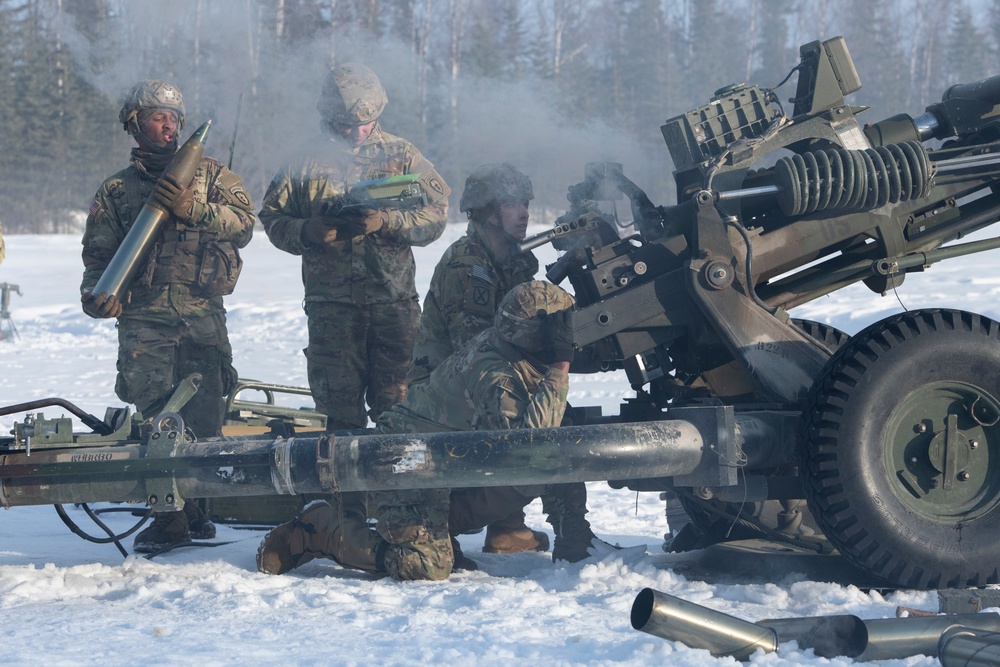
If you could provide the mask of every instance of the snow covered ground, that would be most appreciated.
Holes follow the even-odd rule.
[[[628,616],[636,594],[646,586],[746,619],[854,613],[865,619],[893,617],[897,605],[937,610],[935,594],[908,590],[885,595],[848,586],[816,582],[793,570],[776,577],[708,582],[700,580],[689,567],[692,556],[664,555],[659,548],[667,526],[657,494],[637,494],[591,483],[591,519],[597,534],[626,546],[646,545],[647,555],[554,565],[545,553],[499,556],[480,553],[483,534],[462,536],[463,549],[481,565],[479,572],[460,572],[441,583],[401,583],[340,569],[331,562],[314,562],[288,575],[272,577],[257,573],[253,559],[262,533],[220,525],[218,540],[231,543],[207,549],[182,549],[148,560],[80,540],[64,527],[51,507],[19,507],[0,514],[0,663],[67,665],[197,664],[201,666],[248,664],[430,664],[659,665],[700,666],[736,663],[632,630]],[[53,396],[61,396],[102,417],[106,406],[121,405],[114,393],[116,339],[113,323],[89,319],[79,309],[80,245],[76,236],[9,236],[0,281],[19,285],[23,296],[12,295],[11,313],[21,339],[0,341],[0,406]],[[245,378],[304,386],[306,330],[298,259],[275,250],[260,229],[244,254],[246,265],[237,292],[226,300],[236,365]],[[792,315],[826,322],[850,333],[902,309],[935,306],[959,307],[1000,319],[1000,255],[997,251],[938,265],[922,276],[909,277],[897,293],[881,298],[858,286],[797,309]],[[611,415],[629,389],[622,373],[574,378],[569,400],[575,405],[600,405]],[[778,653],[754,655],[755,665],[849,665],[850,658],[825,659],[786,643]],[[441,251],[464,231],[455,224],[438,243],[417,251],[419,289],[422,295]],[[937,665],[935,658],[917,657],[876,663],[893,667]],[[131,517],[110,513],[104,519],[119,531],[131,524]],[[546,528],[537,502],[529,507],[529,524]],[[0,429],[8,430],[15,417],[0,417]],[[86,524],[82,511],[70,508],[73,517]]]

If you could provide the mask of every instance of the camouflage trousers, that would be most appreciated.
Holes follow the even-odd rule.
[[[119,344],[117,365],[118,373],[115,390],[119,398],[135,405],[144,417],[153,417],[160,411],[180,381],[195,372],[202,376],[199,392],[179,411],[186,424],[199,439],[221,435],[226,396],[235,386],[237,374],[232,364],[232,353],[223,313],[168,323],[161,323],[124,317],[118,321]]]
[[[451,574],[454,564],[451,536],[482,527],[520,511],[543,491],[545,487],[489,487],[469,489],[431,489],[371,492],[369,504],[377,521],[376,532],[387,543],[383,552],[385,571],[396,580],[444,580]]]
[[[370,415],[373,423],[382,411],[403,400],[406,390],[405,379],[418,328],[420,309],[417,301],[410,299],[389,304],[357,305],[343,303],[311,302],[306,305],[308,319],[309,343],[305,351],[309,384],[318,410],[328,416],[328,430],[365,428]],[[370,409],[365,411],[366,401]]]

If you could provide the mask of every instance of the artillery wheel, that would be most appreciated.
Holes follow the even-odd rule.
[[[876,323],[855,336],[831,358],[811,390],[803,416],[802,474],[811,510],[829,540],[853,564],[896,586],[919,588],[937,588],[979,586],[997,582],[1000,551],[1000,324],[979,315],[961,311],[932,309],[901,314]]]
[[[759,503],[727,503],[716,500],[706,501],[689,496],[681,495],[680,501],[692,523],[697,527],[697,534],[676,541],[670,548],[675,551],[683,551],[721,542],[758,538],[766,536],[749,525],[737,523],[737,518],[754,519],[776,531],[811,534],[817,527],[805,502],[794,502],[784,505],[779,501],[770,500]],[[827,347],[830,352],[835,352],[850,339],[849,334],[830,325],[810,320],[793,318],[789,322],[807,335]],[[807,530],[803,531],[796,526],[804,525]],[[796,514],[801,516],[789,519]]]

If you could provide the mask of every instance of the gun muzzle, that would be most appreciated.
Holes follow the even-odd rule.
[[[154,201],[146,201],[115,254],[91,293],[95,295],[106,293],[114,296],[121,300],[158,235],[163,225],[170,218],[170,212],[163,209],[159,203]],[[193,178],[202,158],[206,137],[212,121],[208,120],[181,146],[161,177],[169,175],[182,185],[187,185]]]

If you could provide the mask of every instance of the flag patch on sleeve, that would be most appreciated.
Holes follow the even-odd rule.
[[[91,203],[89,207],[89,211],[90,215],[96,215],[100,211],[101,205],[95,197]]]

